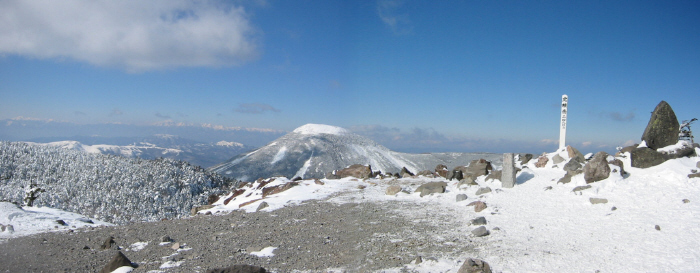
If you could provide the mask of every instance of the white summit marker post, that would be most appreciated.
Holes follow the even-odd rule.
[[[561,150],[565,148],[566,128],[567,124],[568,104],[568,97],[565,93],[562,97],[561,112],[560,134],[559,141],[559,149]]]

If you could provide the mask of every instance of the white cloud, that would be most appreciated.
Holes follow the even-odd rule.
[[[377,13],[380,18],[395,34],[399,35],[403,35],[412,33],[412,27],[410,23],[409,17],[407,12],[402,12],[403,0],[377,0]]]
[[[592,145],[592,142],[590,141],[586,141],[581,143],[582,147],[586,147]]]
[[[106,0],[68,0],[60,1],[9,0],[0,2],[0,54],[12,54],[41,59],[52,58],[68,58],[99,66],[120,68],[132,72],[183,67],[214,67],[240,64],[255,58],[258,53],[255,30],[250,23],[245,10],[232,4],[212,1],[164,0],[147,1],[133,0],[116,1]]]

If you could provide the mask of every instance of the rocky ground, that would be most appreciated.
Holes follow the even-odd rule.
[[[465,217],[458,218],[460,207],[435,207],[420,203],[401,201],[364,202],[362,194],[355,192],[338,194],[324,200],[309,201],[270,212],[247,213],[238,211],[223,215],[201,215],[185,219],[78,230],[71,232],[54,232],[0,241],[0,272],[99,272],[119,250],[139,266],[132,272],[204,272],[208,269],[240,264],[258,265],[275,272],[381,272],[385,270],[395,272],[414,272],[416,261],[425,263],[453,263],[455,272],[466,258],[476,256],[481,239],[472,235],[468,223],[474,212],[471,207],[462,206]],[[250,254],[267,247],[276,247],[273,257],[260,257]],[[116,244],[108,249],[102,249],[101,245],[111,236]],[[172,243],[162,243],[164,235],[172,238]]]

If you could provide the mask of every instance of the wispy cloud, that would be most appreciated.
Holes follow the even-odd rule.
[[[394,34],[401,35],[406,35],[412,33],[412,28],[411,23],[409,19],[409,14],[403,10],[404,1],[400,0],[377,0],[377,13],[380,19],[391,29]]]
[[[74,115],[79,116],[86,116],[87,114],[81,111],[74,111]]]
[[[109,114],[110,117],[122,115],[125,114],[122,111],[117,108],[114,108]]]
[[[269,111],[272,112],[279,112],[282,110],[277,109],[272,106],[268,104],[260,103],[242,103],[244,104],[240,104],[238,108],[234,109],[234,112],[250,114],[261,114]]]
[[[615,121],[628,122],[634,120],[635,116],[635,113],[630,111],[626,114],[623,114],[619,112],[613,112],[607,113],[607,116],[613,120]]]
[[[132,72],[167,69],[179,67],[215,67],[241,64],[256,58],[258,54],[257,32],[250,22],[246,10],[236,4],[213,1],[160,0],[152,1],[110,1],[106,0],[34,1],[9,0],[0,2],[0,18],[4,19],[0,27],[0,54],[10,54],[42,59],[49,58],[68,58],[98,66],[115,67]]]
[[[581,145],[583,147],[587,147],[593,144],[592,143],[591,141],[584,141],[586,142],[582,142]]]

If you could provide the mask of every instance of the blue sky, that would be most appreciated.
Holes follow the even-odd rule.
[[[292,130],[308,122],[341,126],[369,136],[391,148],[410,150],[500,151],[557,148],[560,95],[567,94],[570,98],[567,142],[583,150],[607,150],[640,139],[650,113],[662,99],[670,103],[680,120],[700,117],[700,2],[688,1],[369,1],[0,1],[0,119],[23,117],[58,120],[84,124],[114,122],[142,125],[170,122]]]

